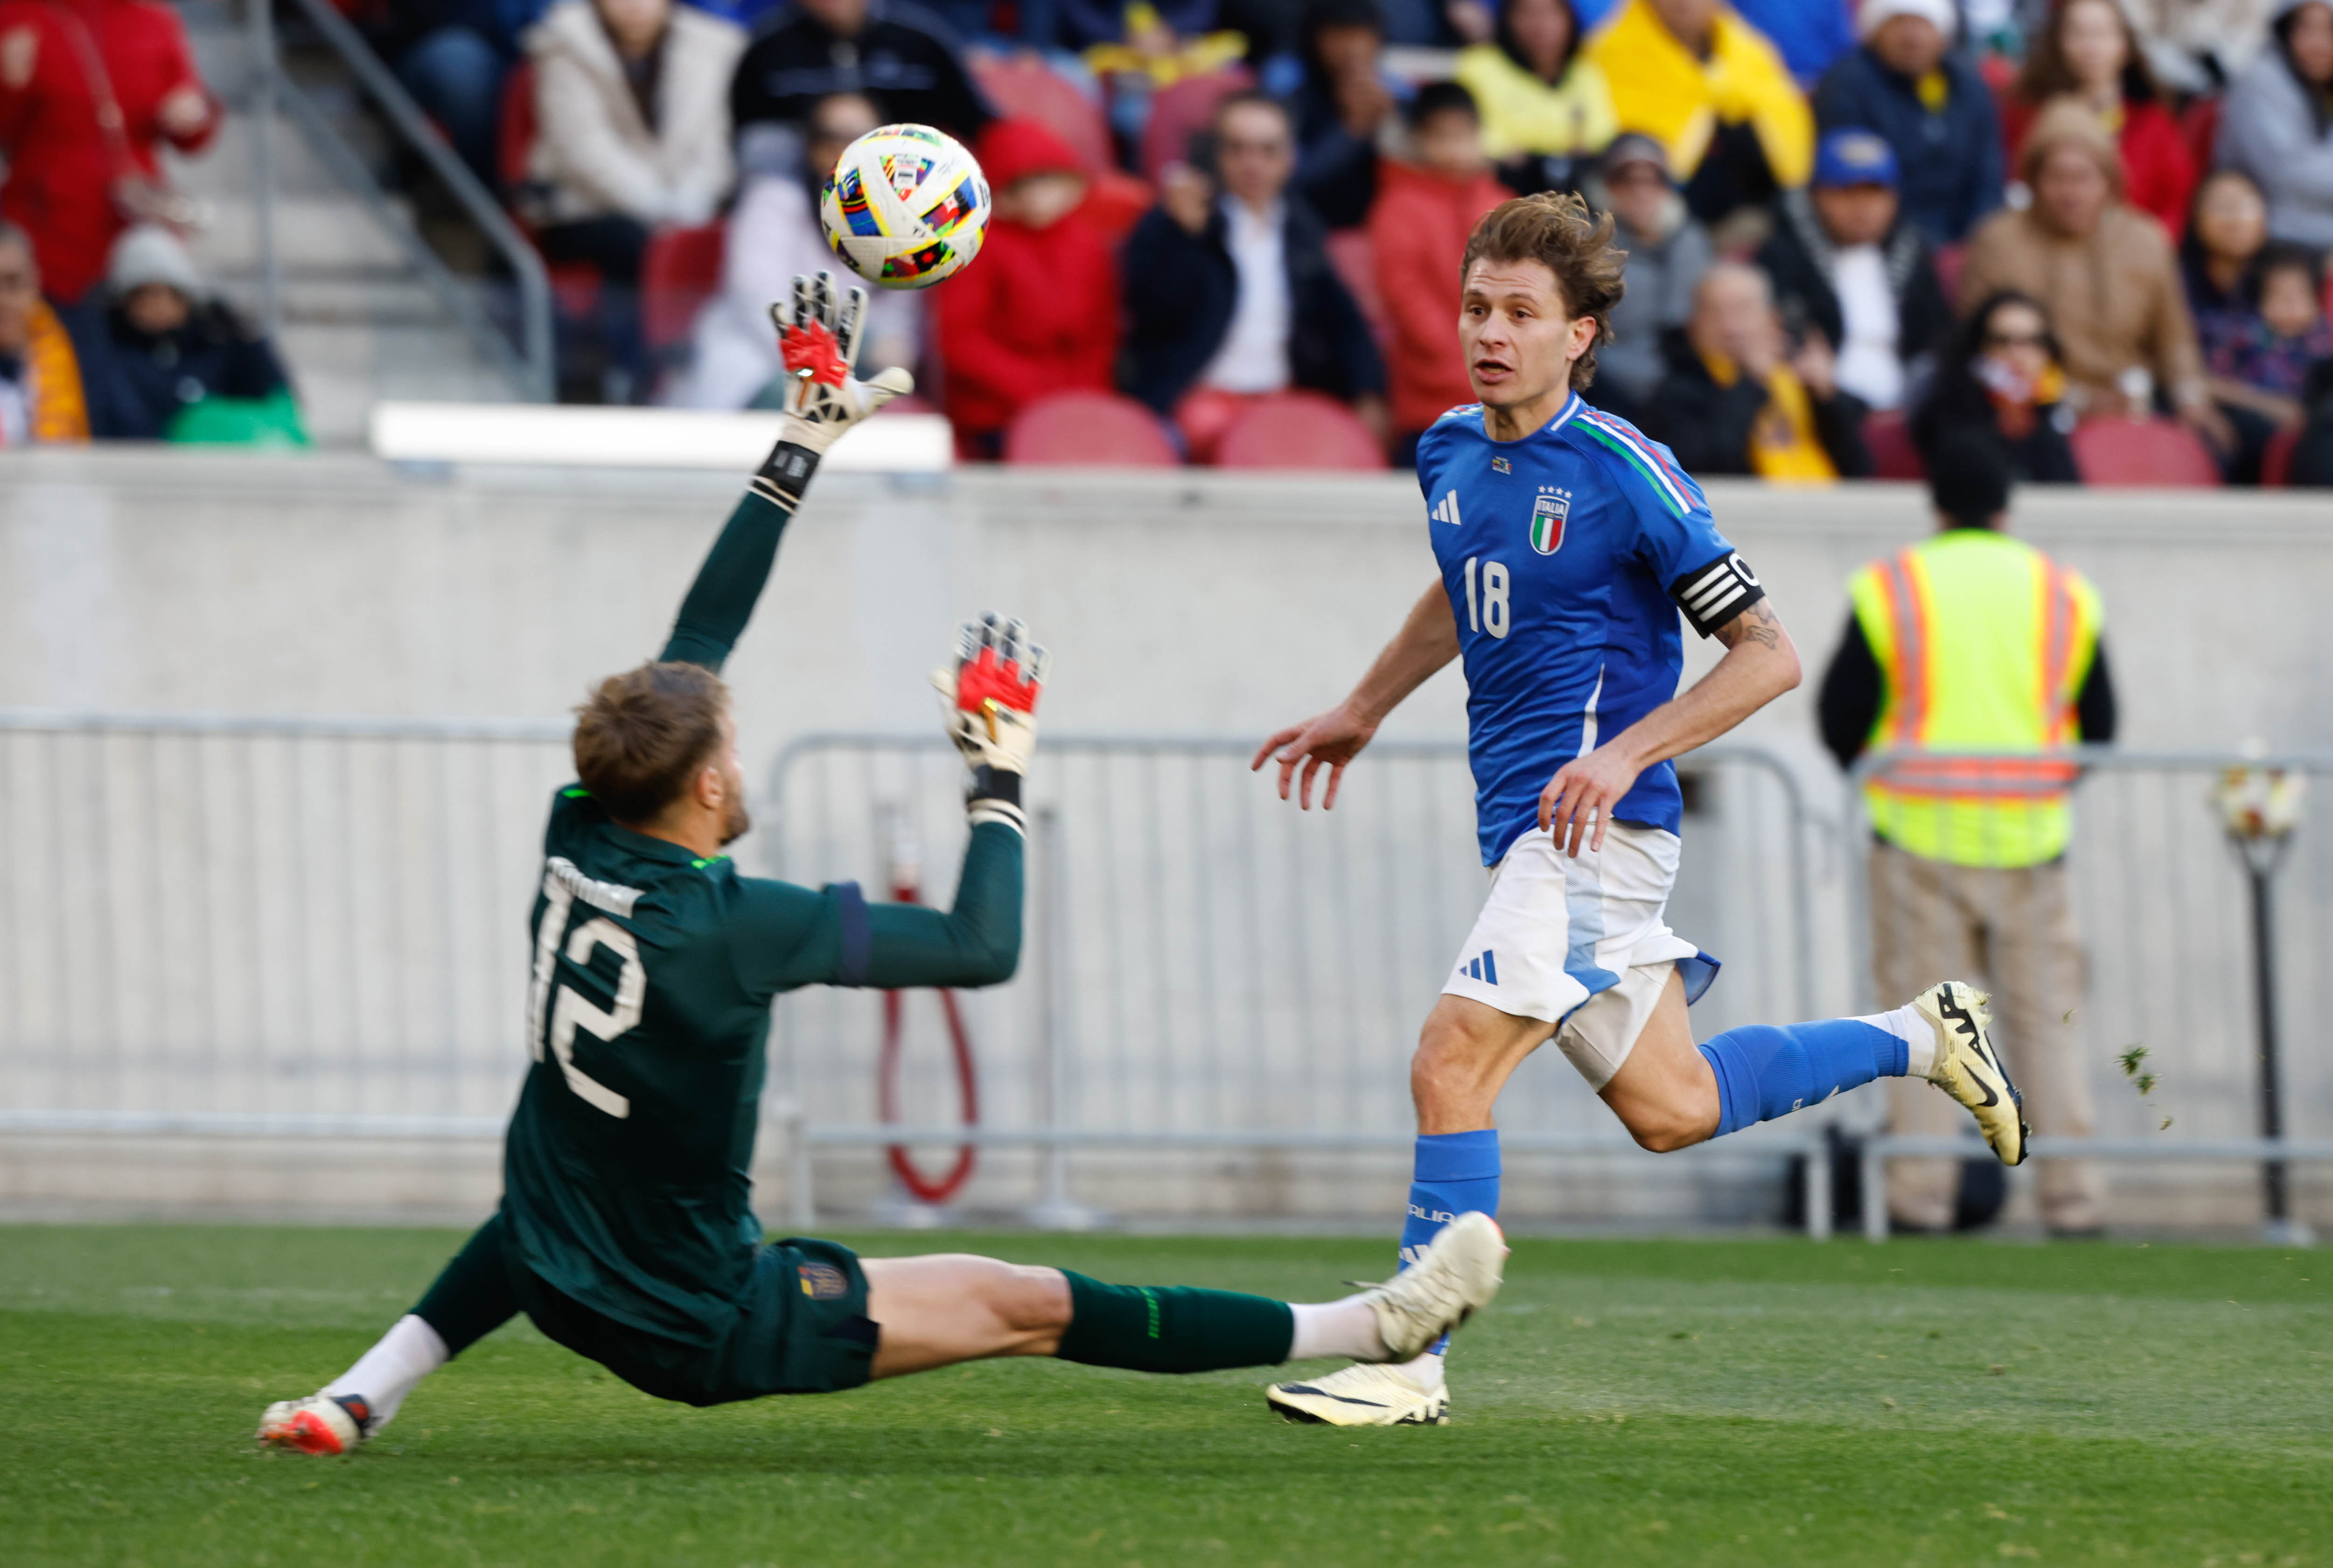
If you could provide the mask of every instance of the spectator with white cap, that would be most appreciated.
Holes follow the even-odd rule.
[[[1953,319],[1925,239],[1900,214],[1898,161],[1889,144],[1876,132],[1851,127],[1829,131],[1819,144],[1814,177],[1808,190],[1783,193],[1775,231],[1756,258],[1773,283],[1777,305],[1788,327],[1820,332],[1837,352],[1837,383],[1874,410],[1901,407],[1915,369],[1949,332]]]
[[[1954,47],[1958,18],[1953,0],[1864,0],[1856,20],[1862,44],[1827,71],[1815,94],[1814,110],[1820,131],[1856,126],[1877,132],[1890,144],[1902,173],[1900,197],[1904,215],[1938,246],[1961,244],[1981,219],[2003,205],[2004,154],[1995,99],[1972,62]]]
[[[272,345],[207,290],[181,242],[167,228],[147,224],[126,230],[112,248],[106,282],[108,303],[103,336],[85,365],[92,433],[101,439],[272,441],[304,445],[306,439],[287,378]]]

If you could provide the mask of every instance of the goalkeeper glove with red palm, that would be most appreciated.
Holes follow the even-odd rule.
[[[1001,821],[1025,834],[1026,825],[1021,804],[1021,782],[1033,753],[1036,731],[1034,711],[1050,668],[1050,655],[1030,641],[1023,623],[991,613],[960,626],[958,656],[954,666],[934,671],[932,684],[942,693],[945,728],[973,771],[967,806],[972,822]]]
[[[887,368],[864,383],[852,378],[868,299],[864,290],[854,286],[838,300],[832,274],[823,272],[793,279],[793,301],[773,303],[769,311],[779,335],[786,389],[779,439],[754,482],[754,489],[790,512],[797,509],[817,464],[844,432],[915,387],[912,374],[900,368]]]

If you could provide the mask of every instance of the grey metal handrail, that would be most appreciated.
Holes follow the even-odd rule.
[[[289,108],[333,173],[365,198],[432,289],[474,339],[532,401],[553,402],[555,383],[551,292],[547,271],[534,248],[362,37],[326,0],[294,0],[302,14],[354,75],[403,140],[420,156],[508,264],[517,284],[522,339],[516,351],[463,283],[423,240],[410,221],[389,202],[358,157],[274,55],[256,62],[277,100]],[[261,192],[263,205],[272,199],[272,192]]]
[[[556,742],[569,740],[574,727],[572,719],[430,717],[408,718],[355,715],[236,714],[198,712],[158,712],[0,707],[0,733],[136,733],[199,735],[257,735],[358,740]]]
[[[1246,760],[1253,755],[1255,743],[1245,738],[1077,734],[1047,737],[1047,753],[1204,754]],[[1781,756],[1757,744],[1720,741],[1698,748],[1675,760],[1681,765],[1737,763],[1753,767],[1778,781],[1797,832],[1835,826],[1815,813],[1795,772]],[[799,759],[823,750],[851,746],[909,751],[944,751],[953,744],[941,734],[835,731],[803,734],[782,748],[768,771],[772,799],[782,803],[786,775]],[[1814,1017],[1813,894],[1809,860],[1801,844],[1792,856],[1791,917],[1797,951],[1793,980],[1800,1017]],[[1469,754],[1464,741],[1383,740],[1371,742],[1369,754],[1380,758],[1464,760]]]
[[[2035,1136],[2030,1141],[2032,1158],[2088,1159],[2152,1163],[2167,1161],[2271,1162],[2333,1162],[2333,1141],[2233,1137],[2182,1138]],[[1866,1240],[1883,1243],[1890,1236],[1884,1167],[1890,1157],[1985,1160],[1992,1152],[1981,1139],[1954,1135],[1881,1134],[1867,1137],[1859,1149],[1860,1223]]]
[[[926,1127],[813,1122],[805,1109],[786,1124],[789,1223],[806,1231],[816,1224],[812,1151],[918,1143],[1032,1149],[1045,1155],[1045,1197],[1030,1214],[1040,1227],[1062,1223],[1048,1216],[1071,1211],[1061,1181],[1061,1156],[1071,1149],[1198,1152],[1232,1149],[1320,1152],[1401,1151],[1411,1147],[1416,1134],[1407,1130],[1215,1126],[1196,1129],[1070,1127],[1058,1122],[1058,1085],[1041,1097],[1036,1125]],[[1777,779],[1793,834],[1791,900],[1798,950],[1794,978],[1801,1016],[1812,1016],[1812,890],[1806,837],[1833,825],[1816,815],[1788,761],[1762,747],[1739,742],[1699,748],[1679,762],[1744,765]],[[1769,1130],[1694,1151],[1695,1160],[1796,1156],[1808,1235],[1820,1240],[1831,1232],[1831,1174],[1821,1128]],[[798,737],[782,748],[768,767],[765,799],[778,822],[790,815],[789,778],[806,759],[834,751],[952,757],[953,744],[938,731],[820,731]],[[1047,736],[1044,751],[1055,762],[1072,757],[1207,758],[1242,770],[1256,751],[1253,737],[1071,732]],[[1629,1156],[1641,1152],[1636,1143],[1613,1133],[1508,1128],[1502,1144],[1515,1152]],[[1373,742],[1369,753],[1380,759],[1460,762],[1469,754],[1463,741],[1386,741]],[[1059,867],[1059,849],[1048,850],[1050,808],[1036,808],[1032,852],[1041,866]],[[1056,983],[1042,971],[1056,962],[1042,930],[1037,941],[1041,989]],[[765,839],[774,874],[786,875],[781,830]],[[805,1104],[799,1055],[789,1055],[796,1105]],[[1050,1044],[1053,1031],[1050,1005],[1041,1033]],[[1061,894],[1049,889],[1044,907],[1058,908]],[[1047,1061],[1039,1080],[1056,1069]]]

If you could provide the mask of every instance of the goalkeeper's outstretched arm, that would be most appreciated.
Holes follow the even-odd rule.
[[[966,806],[970,832],[953,906],[946,912],[911,904],[869,904],[854,884],[815,891],[782,883],[744,880],[748,904],[737,959],[753,989],[773,992],[817,982],[888,989],[982,987],[1009,980],[1017,967],[1022,925],[1025,822],[1020,795],[1035,742],[1034,710],[1048,670],[1048,655],[1030,642],[1022,623],[992,615],[963,626],[955,665],[933,674],[942,694],[946,727],[970,768]]]
[[[838,300],[830,273],[796,277],[792,301],[772,305],[788,383],[779,439],[725,524],[686,595],[659,661],[694,663],[718,672],[747,624],[773,566],[780,540],[822,456],[842,433],[914,386],[906,369],[888,368],[863,384],[852,377],[867,297],[857,286]]]

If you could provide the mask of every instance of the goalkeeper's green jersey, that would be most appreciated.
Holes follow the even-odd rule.
[[[584,789],[571,786],[553,799],[532,921],[528,1038],[533,1059],[506,1135],[504,1210],[527,1267],[555,1290],[615,1320],[684,1343],[713,1343],[727,1330],[763,1233],[749,1200],[771,1001],[778,992],[817,982],[903,988],[989,985],[1010,977],[1018,957],[1022,884],[1022,835],[992,821],[973,828],[952,911],[865,903],[854,884],[814,889],[740,875],[727,856],[704,860],[682,846],[618,827]],[[719,667],[764,581],[787,514],[756,495],[742,501],[691,592],[665,656]]]

